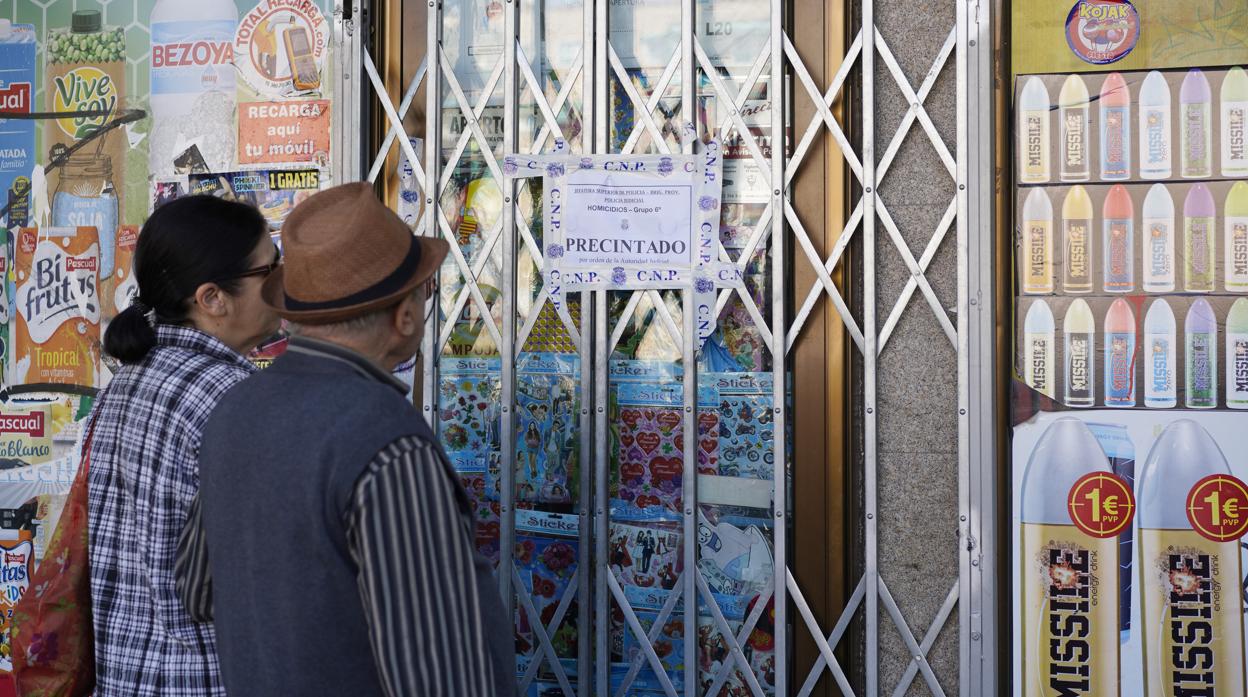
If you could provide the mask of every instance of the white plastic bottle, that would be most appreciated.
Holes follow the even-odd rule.
[[[150,148],[150,172],[154,177],[174,176],[174,160],[188,144],[196,143],[210,171],[228,171],[236,159],[235,96],[235,70],[233,62],[233,42],[238,23],[238,10],[233,0],[158,0],[150,15],[151,49],[150,61],[152,129]]]

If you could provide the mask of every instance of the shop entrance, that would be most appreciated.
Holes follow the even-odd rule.
[[[697,695],[880,694],[879,633],[899,630],[912,659],[895,693],[923,683],[936,695],[957,684],[965,695],[995,693],[980,665],[993,662],[991,588],[981,585],[984,550],[959,543],[959,568],[949,570],[949,594],[922,634],[912,629],[881,579],[877,536],[875,384],[878,358],[903,313],[933,311],[960,355],[961,540],[983,539],[981,475],[975,423],[991,431],[990,407],[970,404],[969,344],[992,320],[945,309],[923,274],[945,239],[965,241],[968,220],[989,210],[968,210],[969,163],[966,90],[987,88],[987,65],[971,47],[979,33],[978,5],[958,3],[957,22],[922,85],[911,85],[874,27],[871,2],[853,11],[804,2],[657,0],[448,0],[356,4],[342,23],[349,75],[366,83],[358,113],[373,117],[374,143],[345,143],[359,153],[359,176],[377,182],[417,232],[452,241],[423,353],[430,362],[419,395],[475,504],[479,549],[496,563],[501,591],[516,619],[520,692],[527,695]],[[569,294],[567,319],[555,313],[540,272],[546,262],[540,180],[510,179],[504,171],[508,154],[677,154],[694,148],[679,136],[686,123],[726,146],[718,258],[739,268],[746,286],[717,295],[717,330],[699,352],[689,290],[596,291]],[[931,139],[958,190],[924,254],[912,254],[874,191],[911,130]],[[959,82],[957,141],[951,149],[936,132],[922,105],[939,74],[956,70]],[[874,84],[896,79],[911,105],[886,151],[877,155],[874,107]],[[876,307],[876,232],[881,246],[893,243],[913,275],[903,294]],[[959,623],[960,675],[938,676],[925,659],[943,626]],[[960,243],[958,310],[965,310],[978,251]],[[861,464],[847,471],[850,413],[857,413]],[[846,252],[860,244],[862,279],[849,282]],[[796,29],[805,19],[819,22],[818,39]]]

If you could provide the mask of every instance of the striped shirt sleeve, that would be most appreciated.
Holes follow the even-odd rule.
[[[174,569],[176,593],[194,622],[209,622],[213,620],[212,581],[208,562],[207,545],[203,529],[199,492],[192,499],[188,513],[188,518],[178,540]]]
[[[357,482],[347,521],[347,542],[358,569],[359,590],[382,683],[389,697],[415,696],[493,697],[499,694],[483,624],[482,601],[476,581],[470,519],[458,506],[453,483],[432,445],[420,439],[405,436],[382,450]]]

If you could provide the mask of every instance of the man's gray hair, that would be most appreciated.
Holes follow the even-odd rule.
[[[339,336],[370,335],[379,332],[389,319],[393,306],[391,306],[336,322],[305,325],[294,322],[287,322],[292,334],[318,336]]]
[[[312,324],[306,325],[291,321],[287,322],[289,329],[292,334],[318,337],[369,336],[373,335],[381,332],[389,320],[394,309],[405,297],[392,304],[360,315],[336,322]],[[415,296],[420,290],[419,286],[411,291],[411,297]]]

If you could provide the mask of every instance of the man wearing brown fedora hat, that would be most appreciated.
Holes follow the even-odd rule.
[[[417,236],[361,182],[319,192],[295,208],[281,230],[284,264],[271,274],[262,290],[265,301],[296,327],[287,354],[225,395],[206,427],[200,452],[200,500],[179,548],[178,589],[194,616],[214,618],[223,680],[230,697],[283,695],[377,697],[453,695],[490,697],[515,694],[514,642],[489,563],[473,551],[474,523],[468,501],[441,447],[390,371],[416,353],[422,338],[429,283],[449,250],[445,241]]]

